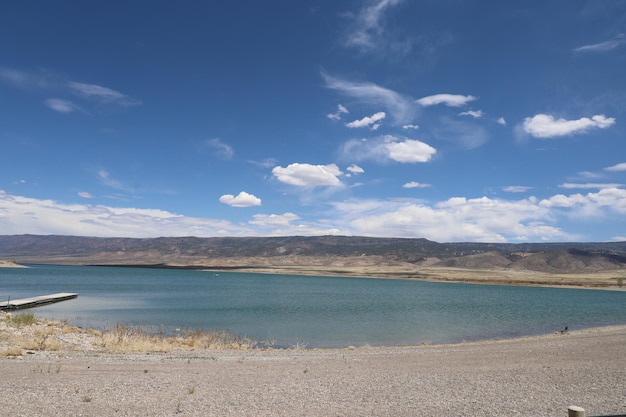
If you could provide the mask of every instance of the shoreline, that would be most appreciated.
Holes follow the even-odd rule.
[[[209,349],[163,353],[140,353],[118,354],[89,351],[39,351],[16,358],[0,358],[4,378],[12,383],[4,385],[0,405],[4,411],[13,415],[105,415],[190,415],[325,416],[330,415],[349,416],[366,415],[389,416],[428,415],[434,417],[456,415],[558,416],[566,414],[568,405],[577,405],[586,409],[589,416],[626,413],[623,396],[626,368],[620,365],[626,362],[626,325],[570,331],[565,334],[550,334],[520,338],[419,346],[324,349],[213,350]]]

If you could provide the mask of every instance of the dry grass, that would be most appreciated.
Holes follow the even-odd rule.
[[[107,352],[118,353],[163,352],[169,352],[177,350],[216,349],[225,349],[246,350],[256,347],[255,343],[248,339],[243,339],[222,331],[211,331],[195,330],[182,332],[178,331],[173,336],[162,333],[149,333],[140,328],[118,325],[111,330],[102,333],[99,339],[99,343]]]
[[[95,351],[111,353],[148,353],[212,349],[247,350],[263,346],[249,339],[241,338],[224,331],[207,331],[199,330],[177,331],[170,335],[163,333],[150,333],[138,327],[119,325],[108,331],[103,332],[93,329],[83,329],[61,322],[38,319],[31,313],[12,314],[0,313],[0,357],[20,356],[25,351],[88,351]]]

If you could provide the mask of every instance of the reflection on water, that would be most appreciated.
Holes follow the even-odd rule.
[[[46,266],[38,265],[28,269],[0,269],[0,299],[10,295],[12,299],[58,292],[78,292],[77,299],[34,309],[36,315],[69,321],[79,326],[109,328],[119,323],[165,329],[184,328],[222,329],[260,340],[273,340],[282,347],[304,342],[310,347],[329,347],[355,345],[409,345],[511,337],[553,332],[567,326],[571,329],[616,324],[626,324],[626,293],[608,291],[477,285],[394,280],[254,274],[132,268]]]

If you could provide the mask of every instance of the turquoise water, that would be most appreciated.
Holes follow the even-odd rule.
[[[626,323],[626,292],[551,288],[499,286],[358,278],[317,277],[160,269],[34,265],[27,269],[0,268],[0,300],[62,292],[78,292],[77,299],[31,310],[39,316],[63,320],[85,327],[109,328],[118,323],[143,326],[151,330],[183,328],[219,329],[260,340],[272,340],[281,348],[303,343],[309,347],[335,347],[371,345],[414,345],[424,343],[446,343],[549,333],[567,327],[573,329]]]

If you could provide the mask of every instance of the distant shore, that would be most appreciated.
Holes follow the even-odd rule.
[[[23,265],[13,262],[12,261],[0,260],[0,268],[27,268],[27,266]]]

